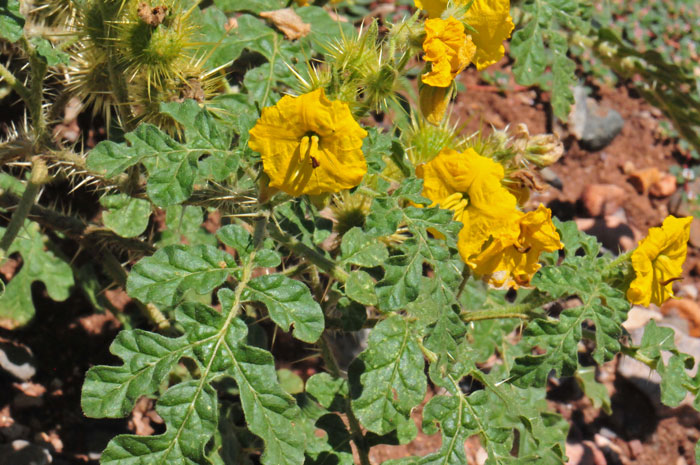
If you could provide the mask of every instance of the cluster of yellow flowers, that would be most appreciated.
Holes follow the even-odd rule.
[[[420,103],[422,112],[429,122],[437,124],[443,119],[452,91],[453,82],[457,75],[473,62],[479,71],[500,60],[504,55],[503,41],[509,38],[514,26],[509,10],[510,4],[509,0],[473,0],[467,11],[458,19],[450,15],[445,20],[440,17],[445,14],[448,5],[446,0],[415,0],[416,7],[426,11],[430,18],[425,21],[425,38],[423,42],[424,60],[430,64],[430,70],[421,76]],[[469,3],[465,0],[457,0],[454,5],[459,9]],[[470,34],[465,33],[465,23],[469,26]]]
[[[539,268],[539,256],[544,251],[553,251],[562,248],[559,236],[551,220],[551,211],[542,206],[530,213],[524,213],[517,209],[517,199],[503,186],[504,170],[502,165],[469,149],[462,153],[449,149],[444,149],[432,160],[416,168],[416,175],[424,181],[423,195],[432,201],[434,205],[454,211],[454,219],[463,223],[458,239],[458,249],[463,260],[476,275],[488,278],[491,283],[498,286],[505,285],[513,287],[529,284],[531,278]]]
[[[474,274],[497,286],[526,286],[540,267],[539,259],[542,252],[560,250],[563,246],[553,223],[550,210],[541,205],[534,211],[526,213],[519,210],[517,199],[503,184],[504,170],[502,165],[470,148],[461,153],[445,147],[429,162],[417,166],[416,175],[424,181],[423,195],[440,207],[454,211],[454,219],[464,224],[458,236],[458,249],[461,257]],[[356,121],[347,103],[328,99],[320,88],[297,97],[284,96],[276,105],[266,108],[250,133],[249,148],[261,154],[264,172],[270,177],[269,185],[293,196],[322,194],[339,192],[359,185],[368,169],[361,147],[367,133]],[[422,76],[422,81],[431,93],[451,86],[455,77],[471,62],[481,69],[499,60],[504,54],[503,43],[513,29],[508,0],[474,0],[463,19],[474,33],[467,36],[464,23],[451,16],[444,20],[438,17],[445,11],[446,2],[442,0],[416,0],[417,6],[427,11],[430,18],[426,20],[423,47],[430,70]],[[653,228],[630,257],[635,276],[626,295],[630,302],[643,305],[658,304],[673,296],[671,283],[679,278],[685,258],[691,218],[668,217],[660,228]]]

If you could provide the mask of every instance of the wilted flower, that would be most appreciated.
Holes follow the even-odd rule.
[[[651,228],[647,237],[640,241],[639,245],[632,254],[631,261],[635,276],[627,292],[627,298],[633,304],[647,306],[651,303],[660,305],[673,295],[672,286],[673,281],[679,279],[682,272],[682,266],[685,261],[692,217],[678,218],[669,215],[660,227]]]
[[[518,236],[503,236],[495,238],[482,253],[474,259],[475,265],[474,271],[476,275],[489,277],[489,281],[496,286],[506,285],[512,287],[528,285],[533,276],[540,269],[539,258],[541,253],[545,251],[555,251],[563,247],[558,233],[551,219],[551,210],[540,204],[537,210],[521,215],[517,223],[520,230]]]
[[[439,18],[426,20],[425,25],[426,37],[423,43],[424,60],[432,63],[432,70],[422,76],[422,82],[433,87],[446,87],[450,86],[455,77],[470,63],[475,53],[475,47],[470,37],[464,33],[464,24],[450,16],[446,21]]]
[[[313,195],[336,192],[353,187],[359,184],[367,170],[366,162],[362,152],[362,139],[368,135],[354,119],[347,104],[340,101],[329,101],[321,88],[298,97],[285,96],[274,106],[263,109],[262,114],[251,131],[249,145],[251,149],[261,153],[264,171],[270,177],[270,185],[294,196],[305,194]]]
[[[501,183],[504,176],[503,167],[489,158],[483,157],[471,148],[462,153],[445,148],[434,159],[416,168],[416,175],[424,180],[423,195],[441,207],[455,211],[454,219],[463,223],[458,239],[458,249],[463,260],[472,267],[475,267],[474,257],[481,253],[483,247],[490,238],[508,237],[517,238],[520,232],[518,220],[522,214],[516,208],[516,199]]]

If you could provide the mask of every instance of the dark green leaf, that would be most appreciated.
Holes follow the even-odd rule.
[[[361,375],[351,369],[353,376],[350,381],[353,394],[352,408],[360,421],[368,430],[381,435],[397,430],[400,442],[407,442],[415,436],[415,427],[410,416],[411,409],[421,402],[425,394],[427,383],[424,371],[425,364],[421,350],[415,340],[415,330],[401,317],[395,314],[380,322],[370,334],[367,348],[353,365],[361,368]]]
[[[369,274],[363,271],[352,271],[345,283],[345,291],[347,296],[359,303],[370,306],[376,305],[378,301],[374,290],[375,282]]]
[[[278,274],[260,276],[252,280],[242,296],[243,301],[259,301],[265,304],[273,321],[284,330],[288,331],[291,325],[294,325],[293,335],[304,342],[315,342],[320,336],[324,328],[324,317],[321,308],[314,300],[308,288],[302,283]]]
[[[20,2],[17,0],[6,0],[0,3],[0,37],[8,40],[11,42],[17,42],[22,36],[25,19],[20,12]]]
[[[102,216],[104,224],[122,237],[134,237],[139,235],[144,232],[148,224],[151,212],[151,207],[149,202],[145,200],[131,197],[125,194],[116,194],[102,197],[100,200],[101,205],[106,208]]]
[[[341,246],[341,254],[340,258],[341,262],[370,268],[383,264],[387,259],[389,255],[386,246],[375,238],[365,233],[358,227],[354,227],[343,235]]]
[[[56,301],[64,301],[69,297],[71,289],[74,283],[73,274],[70,265],[57,256],[52,250],[47,237],[40,233],[38,224],[30,221],[25,221],[24,225],[10,247],[6,252],[7,256],[16,252],[20,254],[24,265],[0,291],[0,317],[0,326],[10,330],[25,325],[34,317],[35,311],[32,295],[32,283],[39,281],[43,282],[50,298]],[[6,229],[0,227],[0,238]]]
[[[145,302],[151,302],[168,306],[174,305],[180,301],[185,291],[191,290],[198,294],[206,294],[224,282],[228,275],[236,266],[231,256],[225,252],[210,246],[197,246],[191,247],[180,245],[174,245],[158,250],[153,256],[144,258],[133,267],[127,282],[127,292],[133,297]]]

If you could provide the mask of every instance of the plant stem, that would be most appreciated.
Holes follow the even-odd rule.
[[[469,266],[465,263],[462,273],[462,280],[460,283],[456,296],[456,300],[460,300],[459,299],[471,274]]]
[[[530,319],[532,315],[525,313],[520,313],[511,309],[505,308],[500,309],[471,311],[461,315],[461,319],[466,322],[494,319],[507,319],[509,318]]]
[[[467,311],[461,313],[460,318],[465,322],[477,321],[491,319],[496,319],[517,318],[527,320],[540,315],[540,313],[533,311],[550,301],[545,294],[538,294],[529,302],[491,309]]]
[[[369,448],[362,433],[360,425],[352,410],[350,398],[346,398],[346,414],[350,426],[351,434],[356,445],[361,465],[370,465],[369,456]],[[331,348],[328,343],[326,334],[323,334],[317,343],[321,352],[322,357],[327,368],[332,375],[337,378],[343,378],[342,374]]]
[[[272,227],[273,221],[268,231],[269,236],[289,249],[297,254],[302,256],[309,262],[317,266],[333,278],[344,283],[349,277],[348,273],[341,268],[333,261],[327,258],[317,251],[309,247],[290,235],[282,231],[277,227]]]
[[[23,36],[21,43],[28,56],[30,67],[30,83],[29,94],[25,100],[32,122],[32,128],[34,136],[34,143],[36,148],[43,148],[52,145],[51,137],[48,131],[47,125],[43,109],[43,83],[47,73],[48,66],[44,58],[40,56],[35,47]]]
[[[4,66],[5,65],[0,64],[0,76],[25,102],[26,103],[29,99],[29,90],[23,83],[19,81],[9,69]]]
[[[6,254],[26,220],[31,210],[42,187],[48,181],[48,170],[44,161],[37,157],[33,161],[32,172],[23,194],[0,241],[0,260],[4,260]]]

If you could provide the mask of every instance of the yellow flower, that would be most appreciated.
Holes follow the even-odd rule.
[[[449,87],[455,78],[470,62],[476,51],[473,41],[464,32],[464,24],[450,16],[446,21],[439,18],[426,20],[425,25],[426,37],[423,43],[424,60],[432,63],[432,70],[422,76],[422,82],[433,87]]]
[[[501,165],[469,148],[463,154],[450,149],[444,149],[430,162],[420,165],[416,169],[417,176],[425,180],[422,195],[433,201],[433,205],[439,205],[443,208],[453,210],[455,220],[463,222],[463,226],[458,237],[458,249],[463,260],[471,266],[475,266],[473,258],[481,252],[483,247],[490,237],[517,237],[519,233],[517,220],[521,214],[516,208],[516,199],[500,184],[505,174]]]
[[[503,41],[509,38],[514,28],[512,18],[509,13],[510,0],[474,0],[463,19],[470,26],[475,30],[471,37],[476,47],[476,52],[472,60],[480,71],[504,57]],[[416,7],[425,10],[431,18],[439,18],[447,6],[447,0],[415,0]],[[466,5],[471,0],[456,0],[455,5]]]
[[[503,41],[509,38],[514,28],[513,22],[509,12],[510,0],[474,0],[464,19],[476,32],[471,36],[476,46],[476,53],[473,60],[479,71],[498,61],[504,56],[504,51]]]
[[[261,154],[264,172],[270,177],[270,185],[294,196],[305,194],[314,195],[336,192],[353,187],[359,184],[367,170],[366,162],[361,149],[362,139],[368,135],[354,119],[347,104],[340,101],[329,101],[321,88],[298,97],[284,96],[276,105],[262,109],[262,114],[251,131],[249,145],[251,149]]]
[[[636,276],[627,292],[627,298],[633,304],[648,306],[651,302],[660,305],[673,295],[672,282],[680,278],[683,262],[685,261],[692,217],[678,218],[669,215],[660,227],[651,228],[647,237],[642,240],[632,254],[631,262]]]
[[[541,252],[561,249],[563,245],[551,219],[551,210],[540,204],[537,210],[521,215],[518,221],[520,232],[517,237],[507,236],[496,238],[488,246],[475,260],[474,274],[489,277],[490,282],[497,286],[507,285],[516,288],[523,285],[528,285],[532,277],[540,269],[539,259]]]
[[[427,12],[430,18],[438,18],[442,13],[445,9],[447,5],[447,0],[414,0],[415,6],[419,9],[423,10]]]

